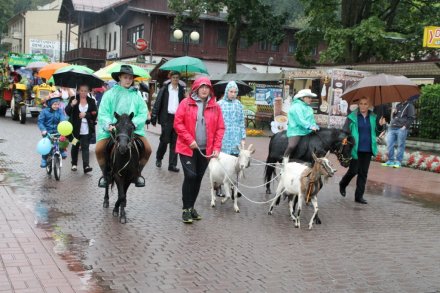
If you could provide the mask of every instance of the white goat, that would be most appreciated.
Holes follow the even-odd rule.
[[[317,195],[323,185],[322,176],[326,179],[333,176],[336,170],[332,168],[328,159],[329,151],[325,157],[319,158],[313,153],[313,158],[315,162],[312,168],[307,166],[307,165],[294,162],[288,162],[288,158],[283,158],[283,168],[279,184],[277,188],[276,195],[270,207],[269,214],[270,216],[273,212],[273,208],[275,204],[279,204],[280,198],[283,193],[289,198],[289,209],[291,217],[295,223],[295,227],[300,228],[300,218],[303,202],[309,200],[313,203],[314,211],[309,223],[309,229],[312,229],[314,219],[318,221],[318,208]],[[295,217],[296,199],[298,201],[297,214]]]
[[[215,207],[216,195],[214,191],[222,185],[224,185],[225,197],[221,202],[223,205],[231,196],[231,189],[232,185],[231,180],[236,187],[237,185],[237,178],[242,178],[244,169],[250,166],[250,160],[251,156],[255,151],[252,147],[252,143],[246,150],[244,144],[238,147],[240,151],[238,157],[237,157],[221,152],[218,157],[210,160],[208,167],[210,171],[211,193],[211,207]],[[239,213],[238,202],[238,192],[237,188],[234,188],[234,193],[233,197],[234,201],[234,208],[235,212]]]

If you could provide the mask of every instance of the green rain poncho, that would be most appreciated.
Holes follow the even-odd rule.
[[[135,134],[141,136],[145,136],[144,126],[148,116],[148,110],[145,102],[137,89],[132,87],[128,89],[117,84],[106,92],[103,96],[99,107],[98,116],[97,141],[109,138],[110,134],[108,130],[109,125],[115,123],[116,119],[114,116],[114,112],[121,114],[129,114],[133,111],[134,115],[133,122],[136,127]]]

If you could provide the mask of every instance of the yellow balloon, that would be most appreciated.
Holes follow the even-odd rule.
[[[58,124],[57,129],[60,134],[64,136],[67,136],[71,134],[73,130],[73,128],[72,124],[68,121],[63,121]]]

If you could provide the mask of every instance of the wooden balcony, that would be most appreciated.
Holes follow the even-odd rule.
[[[107,51],[103,49],[81,48],[79,48],[66,52],[64,58],[64,62],[72,63],[81,65],[85,65],[91,68],[96,70],[100,68],[104,65],[106,58]]]

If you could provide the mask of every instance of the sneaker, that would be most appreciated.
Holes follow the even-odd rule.
[[[401,167],[401,163],[399,162],[395,162],[393,166],[391,167],[396,168],[400,168]]]
[[[42,158],[40,166],[42,168],[46,168],[47,166],[47,162],[44,158],[43,160]]]
[[[184,223],[191,223],[193,222],[192,213],[191,215],[191,210],[189,209],[185,209],[183,210],[182,219]]]
[[[160,160],[156,160],[156,167],[161,168],[162,164],[162,161]]]
[[[94,169],[89,166],[86,166],[84,169],[84,173],[88,173],[92,171]]]
[[[64,150],[62,150],[61,153],[62,159],[66,159],[67,157],[67,152]]]
[[[393,167],[394,166],[394,162],[390,160],[389,160],[386,162],[381,164],[382,166],[389,167]]]
[[[77,171],[77,166],[76,165],[72,165],[71,170],[73,171]]]
[[[194,208],[192,208],[190,209],[191,215],[193,220],[201,220],[202,218],[197,212]]]

